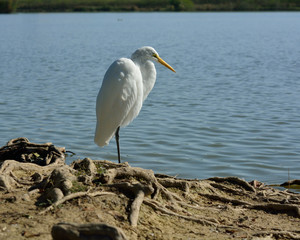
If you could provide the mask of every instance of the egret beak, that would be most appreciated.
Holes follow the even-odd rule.
[[[176,72],[172,67],[161,58],[158,56],[157,55],[157,59],[159,63],[160,63],[171,70],[171,71]]]

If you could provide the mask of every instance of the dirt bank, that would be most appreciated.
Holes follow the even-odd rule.
[[[218,177],[202,180],[187,180],[154,173],[150,170],[132,167],[127,163],[118,164],[107,161],[94,161],[90,159],[78,160],[69,166],[64,163],[64,148],[58,148],[51,144],[35,144],[19,139],[0,149],[0,239],[52,239],[53,226],[61,222],[82,224],[91,223],[105,223],[120,230],[124,235],[124,239],[253,239],[300,239],[300,194],[271,188],[257,181],[250,183],[236,177],[218,178]],[[14,159],[4,159],[4,153]]]

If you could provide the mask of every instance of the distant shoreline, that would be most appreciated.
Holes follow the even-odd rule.
[[[47,12],[180,12],[184,11],[193,12],[225,12],[260,11],[300,11],[300,5],[299,0],[275,0],[255,1],[245,0],[241,1],[225,0],[215,0],[210,2],[203,0],[164,0],[160,1],[132,0],[127,1],[124,3],[117,0],[99,0],[89,1],[79,0],[75,1],[69,0],[62,0],[43,1],[33,0],[29,1],[23,0],[0,0],[0,13],[24,13]]]

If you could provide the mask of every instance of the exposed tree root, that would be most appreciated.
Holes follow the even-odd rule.
[[[171,215],[169,216],[174,216],[185,219],[186,220],[193,221],[199,223],[203,225],[210,226],[218,226],[218,221],[214,219],[215,220],[207,220],[193,217],[189,216],[182,215],[175,212],[164,207],[157,202],[157,201],[149,199],[145,199],[144,202],[147,205],[151,207],[155,210],[159,211],[164,214]]]
[[[93,197],[100,196],[115,195],[115,193],[109,192],[91,192],[93,193],[85,192],[79,192],[75,193],[68,195],[61,199],[57,201],[48,207],[44,210],[39,213],[39,214],[43,214],[47,213],[47,212],[52,210],[59,205],[63,204],[65,202],[76,198],[85,197]]]
[[[132,203],[130,216],[129,218],[132,226],[137,226],[139,209],[142,202],[156,210],[164,214],[175,216],[202,224],[223,227],[227,226],[220,224],[217,219],[210,219],[198,218],[182,207],[194,209],[198,210],[203,208],[187,203],[185,199],[174,192],[167,189],[168,188],[180,189],[185,197],[187,197],[192,188],[197,188],[202,184],[198,181],[184,180],[162,175],[162,178],[158,178],[158,175],[154,175],[152,171],[128,166],[120,167],[115,166],[108,170],[102,175],[101,179],[103,183],[109,183],[104,186],[111,187],[116,187],[119,191],[124,192],[129,191],[134,193],[134,199]],[[244,208],[262,210],[268,212],[279,213],[283,212],[298,217],[299,215],[299,208],[300,207],[288,204],[274,204],[270,203],[264,204],[253,204],[249,202],[258,197],[256,195],[256,189],[247,182],[241,179],[234,177],[229,177],[225,178],[209,178],[209,184],[211,191],[215,194],[204,193],[198,192],[199,195],[211,200],[225,203],[229,203],[236,206],[241,206]],[[225,197],[227,196],[219,193],[223,192],[241,196],[246,195],[250,195],[249,201],[239,200],[240,199]],[[137,180],[142,183],[144,187],[136,189],[136,185],[126,182],[119,182],[122,180],[120,179],[128,181]],[[226,182],[242,187],[239,189],[233,189],[224,184]],[[156,200],[160,196],[166,202],[165,207]],[[149,186],[147,192],[145,192],[145,186]],[[152,199],[146,198],[144,197],[151,195]],[[151,185],[151,191],[148,190]],[[253,195],[249,194],[250,191]]]
[[[230,203],[234,205],[240,205],[247,206],[252,204],[249,203],[241,200],[235,199],[230,198],[218,195],[209,194],[205,194],[199,193],[199,195],[200,195],[207,198],[212,200],[216,200],[226,203]]]
[[[249,208],[253,209],[262,210],[266,212],[277,213],[285,213],[292,216],[299,218],[300,218],[300,210],[298,206],[290,204],[273,204],[270,203],[266,204],[253,204],[246,206]]]
[[[131,224],[131,226],[136,227],[137,225],[140,208],[142,203],[143,203],[144,197],[152,194],[154,190],[152,186],[150,185],[146,185],[139,183],[132,184],[128,182],[120,182],[122,183],[108,184],[104,186],[109,187],[113,187],[117,188],[121,191],[125,191],[125,192],[129,191],[134,194],[134,199],[131,205],[129,220]]]
[[[149,183],[156,183],[157,181],[152,170],[147,170],[135,167],[130,167],[126,166],[128,167],[124,167],[109,169],[103,174],[102,179],[105,183],[110,184],[116,179],[127,179],[132,177],[133,178],[138,179],[141,181]]]
[[[195,234],[204,231],[203,235],[214,232],[223,233],[229,238],[237,238],[237,239],[269,236],[276,239],[299,239],[300,231],[294,226],[299,226],[300,216],[300,198],[299,194],[287,191],[281,191],[265,185],[257,181],[249,183],[242,179],[231,177],[222,178],[216,177],[203,180],[187,180],[161,174],[154,174],[153,171],[131,166],[127,163],[119,164],[107,161],[94,161],[90,159],[77,160],[69,166],[60,164],[64,158],[63,154],[64,150],[55,147],[51,144],[31,144],[27,139],[22,138],[13,140],[0,149],[0,190],[6,193],[25,192],[20,198],[23,202],[34,199],[36,206],[40,203],[52,204],[38,213],[39,217],[62,215],[64,208],[63,204],[73,199],[84,198],[94,198],[95,202],[84,201],[80,203],[90,207],[97,220],[104,220],[108,217],[112,223],[116,219],[121,219],[121,223],[116,225],[134,233],[141,232],[147,223],[154,224],[156,220],[165,224],[171,222],[181,229],[181,222],[193,232],[196,227]],[[81,230],[86,231],[86,226],[78,226],[78,232],[72,224],[64,230],[79,234]],[[273,218],[277,225],[273,227],[271,222],[262,227],[261,223],[268,222],[268,217]],[[5,202],[18,200],[4,195],[0,201]],[[70,208],[83,214],[76,204],[67,204]],[[18,161],[1,158],[7,156],[15,157]],[[281,227],[282,219],[285,219],[285,227]],[[140,239],[151,239],[149,235]],[[151,231],[160,227],[156,225]],[[92,225],[92,231],[97,229]],[[293,180],[292,184],[299,183]],[[195,235],[188,236],[192,239]],[[83,213],[88,215],[88,211]]]
[[[158,182],[152,170],[147,170],[128,166],[126,167],[116,168],[110,169],[101,176],[101,180],[105,183],[107,183],[106,186],[117,187],[121,191],[125,191],[125,192],[129,190],[134,193],[134,199],[131,206],[131,213],[129,218],[132,226],[136,226],[137,225],[139,209],[143,201],[145,196],[148,196],[152,194],[152,198],[157,198],[159,194],[162,194],[166,199],[172,201],[175,205],[177,200],[181,200],[181,198],[175,194],[169,191],[163,186]],[[140,183],[135,184],[131,184],[126,182],[111,184],[114,181],[118,181],[118,179],[137,179]]]
[[[255,188],[252,186],[246,181],[237,177],[223,177],[225,178],[217,177],[213,177],[208,179],[209,180],[216,182],[227,182],[231,183],[236,184],[244,188],[245,190],[249,191],[256,192]]]
[[[137,225],[139,209],[141,204],[143,202],[161,212],[167,214],[176,216],[199,223],[207,224],[212,223],[212,225],[216,224],[217,220],[205,220],[197,218],[179,214],[176,212],[181,212],[192,215],[179,206],[184,202],[183,198],[172,192],[168,190],[165,186],[172,187],[178,187],[186,192],[187,192],[189,188],[189,184],[183,180],[171,179],[157,179],[152,171],[139,168],[129,167],[130,166],[118,168],[110,169],[102,175],[102,179],[105,182],[111,183],[114,181],[119,181],[120,178],[125,179],[129,179],[134,178],[139,181],[144,183],[142,184],[131,184],[127,182],[118,183],[112,184],[106,184],[105,186],[118,188],[120,192],[121,191],[125,192],[129,190],[134,193],[135,196],[131,206],[131,213],[129,218],[132,226],[136,226]],[[158,205],[158,201],[153,200],[158,198],[160,194],[165,200],[170,203],[167,204],[168,208],[164,207]],[[144,197],[152,194],[153,201]],[[185,203],[184,206],[189,206],[189,204]]]
[[[298,206],[290,204],[274,204],[270,203],[264,204],[251,204],[251,203],[235,199],[233,199],[216,195],[207,194],[203,194],[199,193],[201,195],[209,199],[213,200],[217,200],[225,203],[229,203],[233,205],[240,205],[246,208],[253,209],[262,210],[267,212],[276,213],[286,213],[286,214],[300,218],[300,210]]]
[[[17,161],[13,160],[5,160],[0,166],[0,186],[3,190],[10,191],[27,186],[34,185],[37,181],[35,177],[35,173],[39,173],[42,176],[47,176],[58,166],[53,164],[45,166],[41,166],[31,163],[21,163]]]
[[[13,160],[7,160],[2,163],[0,167],[0,174],[9,174],[9,173],[14,171],[21,170],[27,172],[38,172],[42,174],[46,174],[47,175],[48,173],[58,167],[56,165],[40,166],[33,163],[21,163],[17,161]]]
[[[171,187],[178,188],[187,193],[189,192],[190,185],[188,181],[184,180],[168,178],[164,178],[162,179],[158,179],[158,181],[162,186],[167,187]]]

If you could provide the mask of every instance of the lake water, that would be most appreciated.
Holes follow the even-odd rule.
[[[120,130],[122,161],[128,161],[130,165],[151,169],[157,172],[188,178],[206,178],[214,176],[238,176],[250,181],[255,179],[268,183],[281,183],[289,179],[300,179],[300,12],[274,13],[74,13],[52,14],[22,14],[0,15],[0,147],[12,138],[27,137],[30,141],[39,143],[52,142],[56,145],[65,147],[77,155],[68,158],[68,163],[77,158],[107,159],[117,161],[116,143],[114,139],[104,148],[97,147],[93,141],[95,125],[95,101],[105,71],[116,58],[129,56],[137,48],[146,45],[153,46],[166,61],[176,70],[176,74],[157,64],[157,82],[138,117],[127,127]]]

